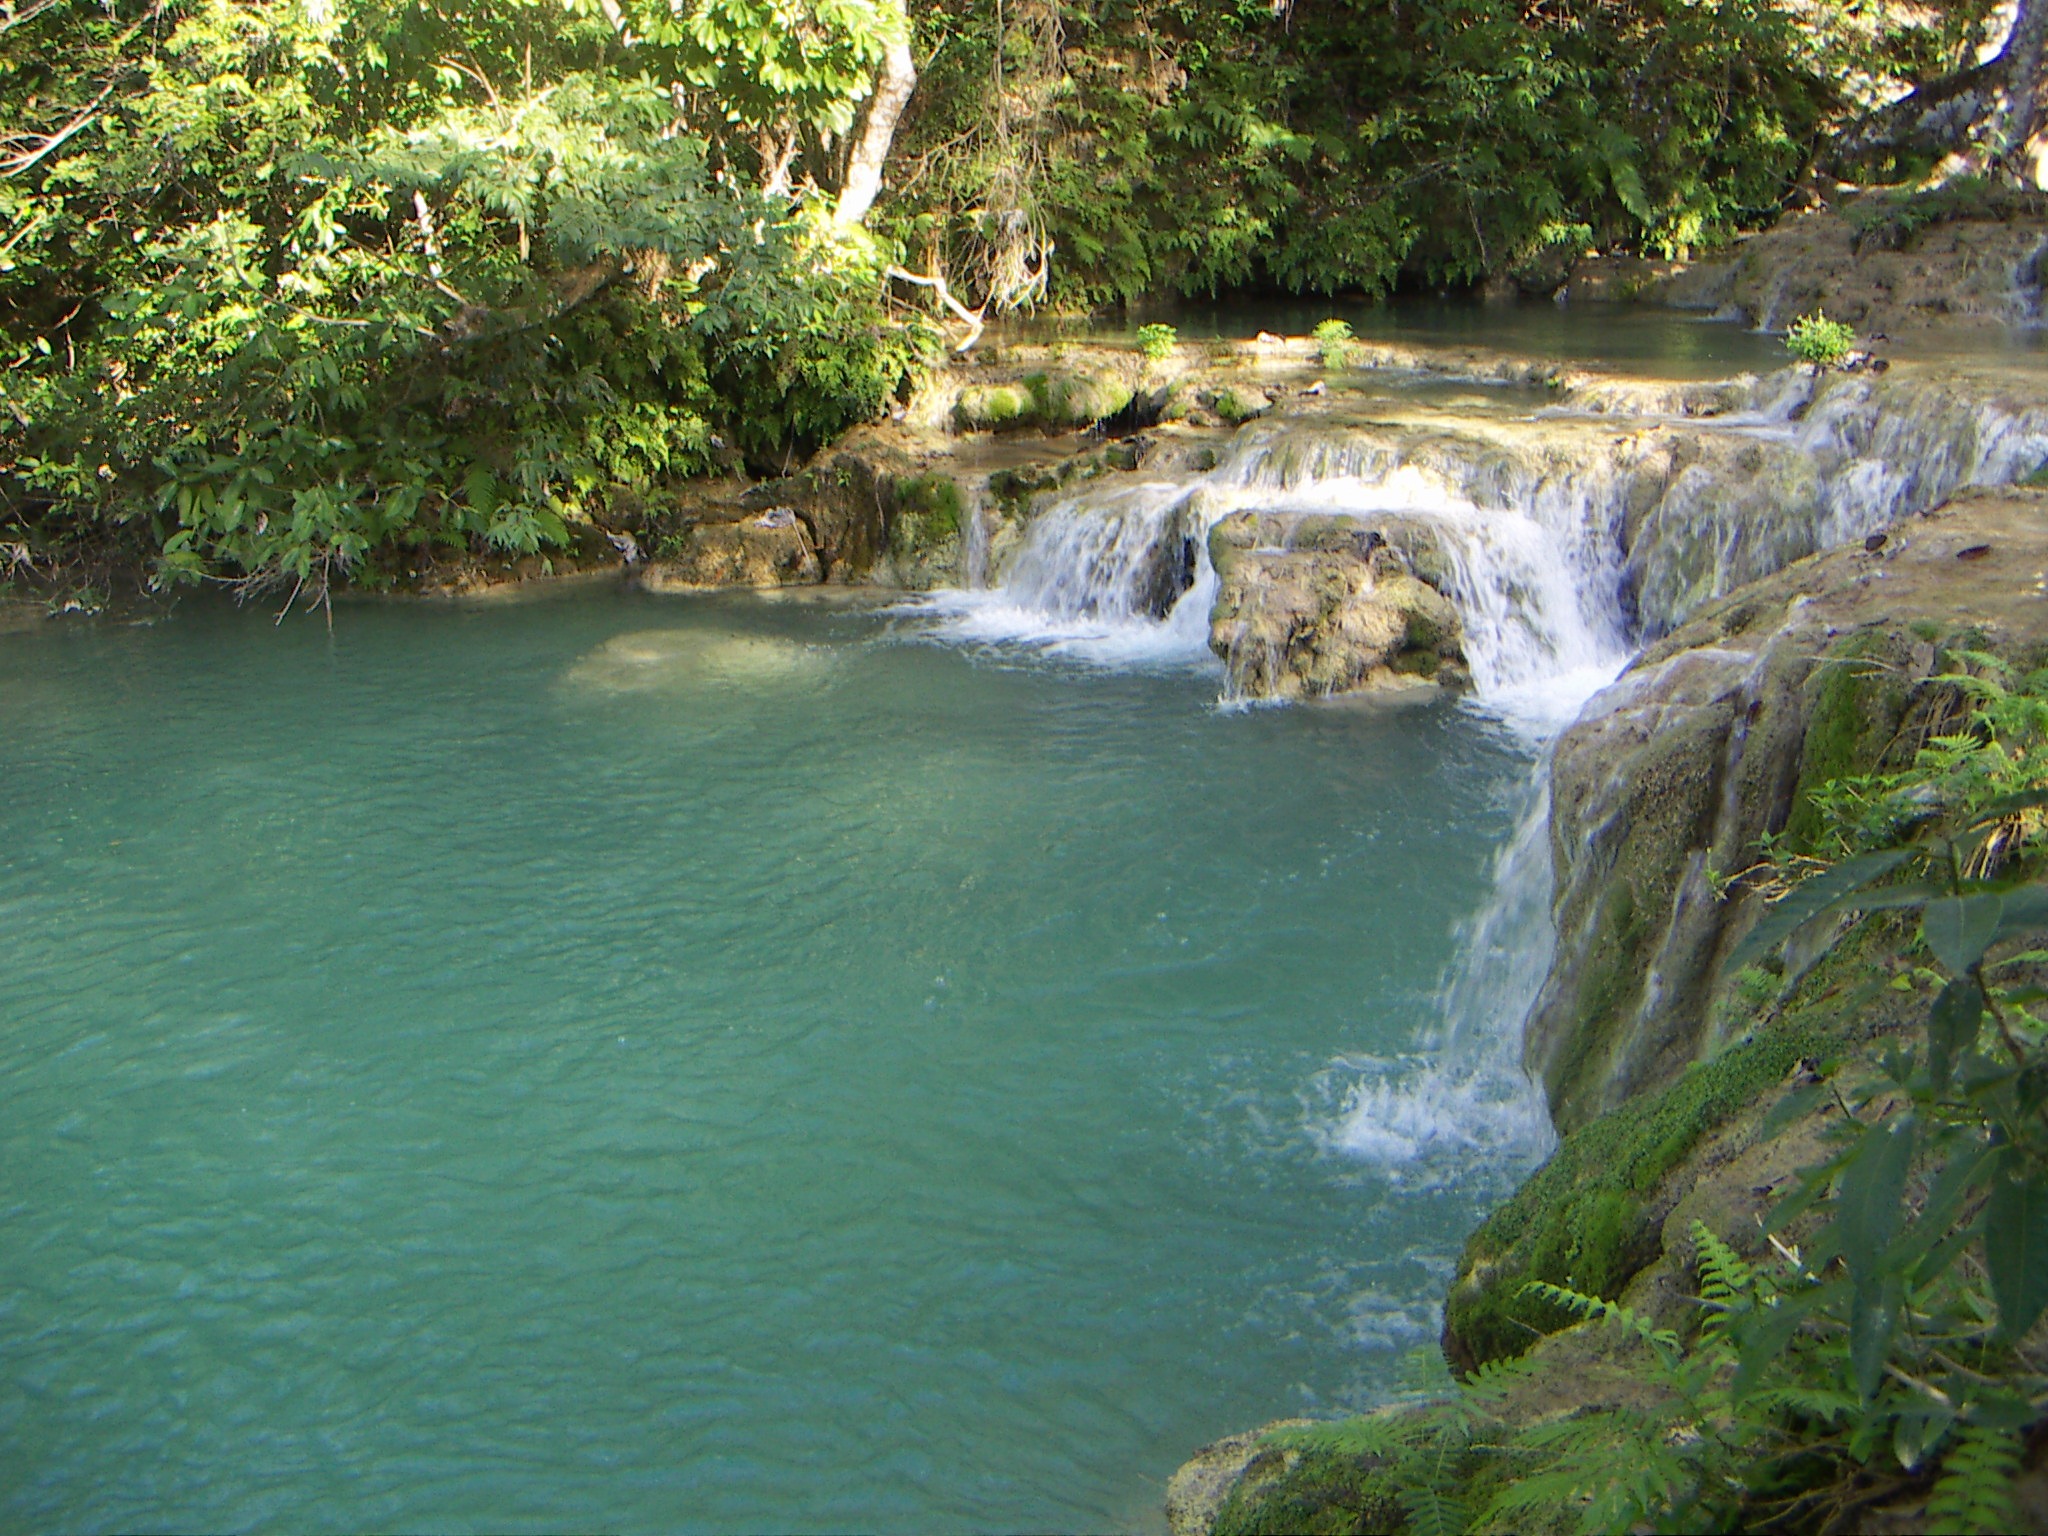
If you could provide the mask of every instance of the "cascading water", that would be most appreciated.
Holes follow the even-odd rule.
[[[1327,1073],[1321,1100],[1335,1109],[1319,1118],[1318,1137],[1331,1151],[1372,1164],[1404,1183],[1434,1185],[1478,1175],[1511,1183],[1528,1161],[1548,1150],[1554,1138],[1542,1098],[1520,1065],[1522,1025],[1548,968],[1554,939],[1550,917],[1551,861],[1548,843],[1548,785],[1541,772],[1526,787],[1514,835],[1495,857],[1490,900],[1458,933],[1458,959],[1446,973],[1438,992],[1438,1023],[1412,1056],[1393,1060],[1344,1058]]]
[[[1460,612],[1475,708],[1509,728],[1540,762],[1542,746],[1618,673],[1641,638],[1671,630],[1710,599],[1815,550],[1859,538],[1968,484],[2010,481],[2048,459],[2048,414],[1983,395],[1961,399],[1937,381],[1814,378],[1791,370],[1730,385],[1600,390],[1521,420],[1349,426],[1305,418],[1243,428],[1213,470],[1084,488],[1039,514],[996,586],[934,600],[944,634],[978,643],[1029,647],[1099,663],[1211,663],[1205,641],[1217,588],[1206,537],[1220,519],[1246,509],[1424,523],[1449,567],[1441,584]],[[1335,1062],[1317,1086],[1314,1133],[1324,1146],[1405,1181],[1515,1177],[1552,1139],[1541,1095],[1521,1071],[1521,1031],[1553,951],[1546,780],[1533,767],[1514,837],[1497,858],[1491,899],[1461,933],[1460,957],[1440,983],[1437,1027],[1408,1058]]]
[[[926,608],[942,617],[941,634],[972,644],[1015,645],[1111,666],[1201,658],[1206,655],[1207,613],[1215,584],[1202,541],[1207,526],[1198,523],[1189,507],[1197,486],[1189,480],[1150,480],[1087,491],[1058,501],[1035,517],[1029,538],[995,586],[933,595]],[[986,529],[977,527],[976,544],[986,548]]]
[[[1449,563],[1447,591],[1462,613],[1477,707],[1500,719],[1533,749],[1617,673],[1628,653],[1616,526],[1627,490],[1608,466],[1566,467],[1499,456],[1459,458],[1428,438],[1394,445],[1354,434],[1307,433],[1278,424],[1244,431],[1218,467],[1200,475],[1085,490],[1042,511],[997,588],[935,599],[945,633],[956,639],[1031,647],[1101,663],[1207,660],[1208,617],[1217,587],[1205,536],[1219,519],[1242,508],[1426,522]],[[1515,836],[1496,860],[1493,897],[1461,934],[1460,959],[1440,983],[1439,1026],[1415,1054],[1394,1060],[1340,1059],[1319,1082],[1312,1134],[1328,1149],[1405,1181],[1466,1180],[1485,1166],[1509,1178],[1548,1147],[1551,1133],[1541,1097],[1520,1069],[1520,1026],[1547,968],[1551,947],[1546,789],[1540,778],[1527,786]]]

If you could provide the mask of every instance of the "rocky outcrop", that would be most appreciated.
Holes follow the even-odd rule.
[[[648,590],[656,592],[728,587],[768,588],[814,584],[822,579],[822,565],[808,531],[793,509],[773,507],[736,521],[694,524],[665,542],[660,557],[642,572],[640,582]]]
[[[1225,663],[1234,695],[1255,698],[1317,698],[1343,693],[1468,685],[1462,648],[1462,625],[1453,602],[1421,575],[1440,559],[1424,528],[1391,520],[1385,529],[1356,519],[1308,514],[1241,512],[1222,519],[1209,533],[1209,553],[1219,581],[1211,618],[1210,647]],[[1425,551],[1419,563],[1407,548]]]
[[[1721,1044],[1713,1006],[1721,959],[1749,919],[1748,902],[1723,899],[1721,882],[1754,863],[1762,833],[1802,835],[1806,787],[1911,750],[1919,714],[1941,705],[1929,683],[1948,644],[2001,647],[2029,657],[2048,644],[2048,494],[2013,489],[1965,493],[1938,513],[1906,519],[1881,539],[1807,559],[1728,598],[1646,651],[1558,742],[1553,760],[1551,833],[1556,872],[1557,955],[1525,1033],[1526,1064],[1543,1081],[1557,1125],[1566,1130],[1667,1081]]]
[[[1864,332],[1899,336],[1960,326],[1985,331],[2038,320],[2041,257],[2048,248],[2048,224],[2038,199],[1995,208],[1949,210],[1880,194],[1841,207],[1796,214],[1769,231],[1747,238],[1726,256],[1694,262],[1657,262],[1631,258],[1589,259],[1574,269],[1565,293],[1570,300],[1643,300],[1720,313],[1766,329],[1781,329],[1797,318],[1819,310]]]
[[[756,485],[734,487],[721,502],[702,497],[679,514],[680,527],[658,538],[640,580],[650,590],[865,582],[921,590],[962,581],[969,492],[949,467],[929,467],[905,446],[873,431],[847,439],[836,452],[800,472]]]
[[[1256,1482],[1264,1471],[1284,1475],[1300,1457],[1267,1445],[1267,1438],[1273,1431],[1309,1425],[1310,1420],[1290,1419],[1226,1437],[1199,1450],[1175,1472],[1168,1485],[1165,1503],[1170,1536],[1207,1536],[1224,1504],[1249,1478]]]

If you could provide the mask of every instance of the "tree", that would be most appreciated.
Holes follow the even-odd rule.
[[[862,224],[871,209],[882,185],[883,169],[899,123],[917,80],[911,49],[910,28],[904,0],[894,0],[890,15],[893,23],[882,60],[880,75],[868,104],[861,133],[852,146],[833,217],[841,228]]]
[[[1843,135],[1823,158],[1824,169],[1849,179],[1873,174],[1886,179],[1902,179],[1933,169],[1962,174],[1988,174],[2023,186],[2047,186],[2043,126],[2044,45],[2048,45],[2048,0],[2018,0],[2002,43],[1991,57],[1926,82],[1874,112]]]

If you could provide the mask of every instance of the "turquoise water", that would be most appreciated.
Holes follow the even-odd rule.
[[[1373,1400],[1432,1331],[1449,1261],[1513,1166],[1451,1184],[1336,1154],[1322,1140],[1361,1058],[1396,1058],[1422,1039],[1457,924],[1482,904],[1528,755],[1456,707],[1218,712],[1208,671],[1117,672],[1012,663],[917,642],[912,623],[841,605],[586,594],[512,606],[348,606],[323,625],[188,603],[156,626],[66,625],[0,638],[0,1166],[0,1524],[19,1529],[796,1530],[1090,1529],[1155,1525],[1163,1476],[1205,1439],[1281,1415]]]

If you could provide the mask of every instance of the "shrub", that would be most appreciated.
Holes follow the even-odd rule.
[[[1136,333],[1140,350],[1152,362],[1161,362],[1171,354],[1178,341],[1177,329],[1171,325],[1162,323],[1151,323],[1140,327]]]
[[[1848,325],[1826,319],[1823,310],[1801,317],[1789,328],[1785,343],[1787,350],[1800,360],[1812,365],[1816,373],[1840,366],[1847,359],[1856,341],[1855,331]]]
[[[1354,333],[1350,325],[1341,319],[1330,318],[1318,323],[1312,334],[1318,344],[1324,366],[1331,369],[1339,369],[1348,366]]]

